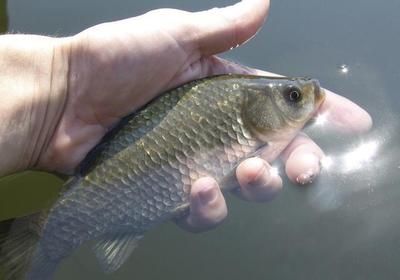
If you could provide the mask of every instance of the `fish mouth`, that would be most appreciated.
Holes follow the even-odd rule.
[[[326,95],[326,94],[325,90],[321,87],[319,81],[315,79],[312,79],[312,83],[314,88],[314,111],[311,115],[311,116],[306,125],[306,127],[312,126],[315,123],[318,116],[318,112],[325,99]]]
[[[317,116],[315,115],[319,113],[318,112],[325,100],[326,94],[324,89],[322,88],[321,87],[318,91],[318,96],[316,93],[315,98],[315,105],[314,118]]]
[[[311,81],[313,85],[314,93],[314,109],[315,107],[314,114],[318,111],[318,110],[324,101],[326,96],[325,90],[321,87],[319,81],[315,79],[312,79]]]
[[[319,108],[324,101],[325,99],[326,94],[324,89],[322,88],[321,87],[319,81],[315,79],[313,79],[312,82],[314,89],[315,107],[317,109]]]

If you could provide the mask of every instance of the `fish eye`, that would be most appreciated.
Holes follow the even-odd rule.
[[[297,87],[291,86],[286,89],[285,96],[286,100],[291,103],[297,103],[301,101],[302,99],[302,92]]]

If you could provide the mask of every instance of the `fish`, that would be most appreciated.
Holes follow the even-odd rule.
[[[323,102],[325,95],[317,80],[309,78],[270,77],[253,75],[226,74],[199,79],[170,90],[151,101],[142,108],[126,117],[102,139],[100,143],[91,150],[76,170],[74,175],[65,183],[57,198],[49,204],[48,209],[30,216],[20,218],[15,221],[8,235],[0,239],[0,262],[5,272],[5,279],[20,279],[41,280],[52,279],[57,266],[78,247],[87,241],[94,240],[93,250],[104,272],[114,272],[124,264],[146,232],[165,222],[188,214],[190,187],[194,181],[204,176],[211,176],[215,178],[223,191],[231,190],[235,184],[230,183],[236,167],[246,158],[258,156],[270,162],[274,160],[313,116]]]

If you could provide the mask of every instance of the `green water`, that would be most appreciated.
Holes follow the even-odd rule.
[[[26,172],[21,174],[13,175],[0,179],[0,221],[21,216],[39,211],[46,203],[49,200],[56,195],[62,182],[60,179],[55,176],[49,174],[37,172]]]
[[[62,264],[55,279],[200,279],[399,279],[400,241],[400,132],[398,122],[400,117],[398,85],[400,77],[399,62],[400,38],[398,34],[400,1],[344,0],[331,1],[311,0],[272,0],[271,12],[267,24],[250,43],[228,53],[225,57],[252,66],[287,75],[317,77],[322,85],[346,96],[366,108],[374,118],[374,130],[367,135],[356,137],[344,137],[315,131],[311,133],[329,155],[339,156],[363,142],[374,141],[379,143],[378,153],[374,161],[352,173],[325,172],[311,188],[299,188],[286,181],[284,190],[276,200],[267,204],[254,204],[242,202],[228,195],[229,216],[226,222],[217,229],[208,233],[194,235],[183,232],[170,223],[148,234],[126,265],[114,275],[106,275],[101,272],[89,247],[82,248]],[[73,34],[94,24],[140,14],[151,9],[163,7],[181,8],[194,11],[230,3],[232,1],[164,1],[160,0],[138,1],[118,0],[114,1],[96,0],[14,0],[8,2],[8,31],[47,34],[59,36]],[[3,179],[0,183],[0,220],[38,210],[55,192],[61,183],[55,176],[28,173]],[[7,24],[4,7],[0,16],[2,31]],[[344,63],[350,71],[344,75],[340,70]]]

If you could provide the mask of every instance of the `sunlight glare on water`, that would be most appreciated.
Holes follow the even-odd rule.
[[[323,157],[320,161],[321,167],[325,170],[329,170],[333,163],[333,161],[332,157],[328,156]]]
[[[339,66],[339,71],[341,74],[345,74],[344,75],[349,73],[349,69],[348,65],[344,64],[343,64]]]
[[[320,160],[320,166],[325,175],[333,175],[342,178],[346,178],[351,182],[352,178],[359,178],[356,180],[363,180],[365,184],[356,185],[350,184],[345,188],[341,188],[330,183],[330,177],[323,176],[319,179],[325,181],[317,187],[311,190],[309,194],[309,198],[312,205],[321,211],[328,211],[342,207],[348,196],[355,192],[366,189],[368,193],[372,193],[373,188],[379,180],[380,173],[373,172],[375,168],[381,166],[383,162],[378,160],[377,156],[379,149],[383,143],[380,138],[360,142],[352,148],[346,151],[333,155],[328,155]]]
[[[343,169],[344,173],[352,172],[358,170],[367,165],[371,163],[373,159],[377,152],[379,145],[378,141],[369,141],[371,142],[362,143],[354,149],[346,153],[342,157],[343,165]]]
[[[327,171],[333,172],[332,167],[335,166],[335,171],[344,174],[355,172],[361,169],[368,168],[373,161],[378,151],[378,149],[381,143],[377,140],[369,140],[371,141],[361,143],[356,146],[351,150],[337,156],[327,156],[322,159],[320,163],[322,168]]]

